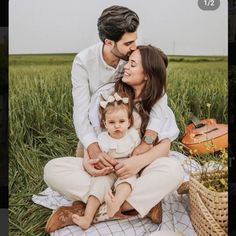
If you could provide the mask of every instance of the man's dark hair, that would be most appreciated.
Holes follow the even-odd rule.
[[[103,10],[102,14],[101,15],[98,19],[97,25],[99,34],[99,37],[103,43],[106,39],[114,40],[115,42],[119,41],[122,37],[124,33],[129,32],[134,32],[137,30],[139,23],[139,18],[137,14],[133,11],[126,7],[114,5]]]

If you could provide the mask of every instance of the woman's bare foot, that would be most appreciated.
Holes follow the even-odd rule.
[[[107,214],[109,217],[110,218],[114,216],[119,210],[120,209],[120,205],[118,203],[115,199],[115,196],[113,195],[111,189],[105,196],[105,202],[107,205]]]
[[[79,226],[84,230],[88,229],[90,227],[92,220],[88,217],[84,216],[80,216],[76,214],[73,214],[72,217],[72,221]]]

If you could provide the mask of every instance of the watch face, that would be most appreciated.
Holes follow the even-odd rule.
[[[145,136],[144,139],[145,142],[150,145],[151,143],[152,145],[154,140],[150,137],[150,136]]]

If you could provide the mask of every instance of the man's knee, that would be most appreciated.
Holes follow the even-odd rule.
[[[43,178],[45,183],[48,183],[48,179],[49,179],[53,164],[53,161],[55,160],[51,160],[48,162],[47,163],[44,167],[44,169]]]
[[[56,158],[51,160],[45,165],[44,170],[43,177],[44,181],[48,186],[49,184],[50,183],[52,178],[54,178],[55,167],[57,162],[58,162],[58,158]]]

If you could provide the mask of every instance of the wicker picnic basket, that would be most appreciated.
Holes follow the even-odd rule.
[[[196,174],[193,174],[190,178],[189,194],[190,202],[190,215],[191,221],[196,232],[200,236],[207,236],[205,235],[214,236],[219,236],[217,235],[223,236],[227,235],[228,229],[228,192],[218,192],[212,191],[206,188],[203,184],[199,182],[201,176],[200,172]],[[216,178],[213,171],[205,174],[208,179]],[[221,177],[227,179],[227,172],[222,170]]]

